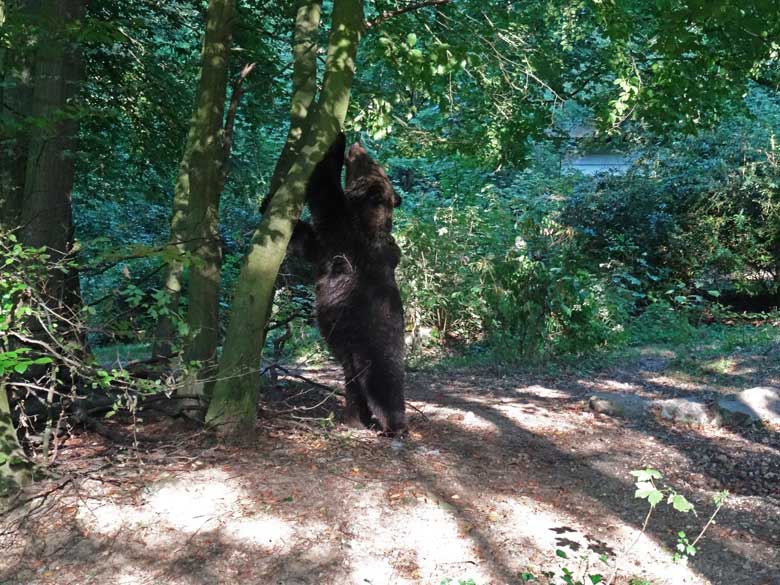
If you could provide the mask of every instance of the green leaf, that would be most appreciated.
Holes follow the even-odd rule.
[[[417,37],[415,33],[409,33],[407,36],[406,42],[409,47],[413,47],[416,45],[417,41]]]
[[[658,471],[654,469],[650,468],[639,470],[634,470],[629,473],[636,477],[638,481],[644,482],[645,481],[649,481],[653,479],[662,479],[663,475]]]
[[[713,496],[713,501],[716,506],[722,506],[727,500],[729,496],[728,489],[723,491],[719,492]]]
[[[640,481],[636,483],[635,498],[642,499],[646,499],[650,504],[653,507],[659,503],[663,498],[663,493],[655,487],[652,483]]]
[[[561,558],[566,559],[568,559],[567,553],[564,551],[560,549],[557,549],[556,551],[556,555]]]
[[[26,372],[30,364],[30,362],[22,362],[14,365],[14,370],[16,373],[23,374]]]
[[[593,585],[596,585],[603,582],[604,580],[602,575],[594,574],[596,575],[590,575],[588,576],[590,580]]]
[[[651,506],[651,507],[655,507],[658,503],[662,501],[663,495],[660,490],[656,490],[646,498]]]
[[[635,498],[639,498],[643,499],[647,498],[649,494],[656,490],[653,484],[647,481],[639,481],[634,485],[636,485]]]
[[[695,508],[683,495],[678,494],[674,494],[670,496],[669,501],[672,505],[675,510],[685,513],[689,512]]]

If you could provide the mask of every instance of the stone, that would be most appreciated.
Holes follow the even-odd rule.
[[[612,416],[627,418],[638,418],[644,416],[648,407],[647,401],[641,397],[629,394],[613,393],[596,393],[590,397],[589,403],[589,407],[596,412]]]
[[[720,422],[720,418],[717,412],[712,411],[707,404],[698,400],[689,398],[674,398],[672,399],[659,400],[654,403],[660,410],[661,417],[678,423],[700,425],[718,425]]]
[[[780,426],[780,391],[774,388],[766,387],[754,387],[726,397],[719,400],[718,405],[719,411],[724,420],[732,424],[743,425],[764,422],[772,426]]]

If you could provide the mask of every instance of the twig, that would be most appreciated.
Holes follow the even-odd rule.
[[[414,405],[407,401],[406,404],[411,408],[417,412],[423,417],[425,421],[429,421],[430,420],[424,412]]]
[[[367,30],[378,26],[386,21],[402,14],[418,10],[425,7],[446,5],[452,2],[452,0],[429,0],[406,6],[393,11],[385,11],[375,18],[365,23],[365,27]]]
[[[334,394],[341,394],[338,390],[332,387],[315,381],[301,375],[292,373],[291,371],[278,364],[271,364],[261,373],[264,373],[269,370],[281,370],[286,376],[303,381],[314,386],[327,390]]]
[[[714,521],[716,516],[726,501],[722,501],[716,508],[698,535],[691,544],[694,548],[704,534]]]
[[[633,548],[637,543],[641,537],[646,531],[650,518],[655,508],[651,506],[646,516],[641,529],[639,533],[634,540],[629,546],[625,547],[621,554],[616,557],[615,561],[615,565],[609,579],[607,580],[606,585],[611,585],[616,577],[619,569],[621,558],[625,557]]]
[[[45,501],[50,495],[63,488],[74,481],[74,477],[72,476],[66,479],[55,486],[54,487],[24,499],[20,500],[5,510],[0,511],[0,517],[5,516],[31,502],[41,499],[45,502]]]
[[[243,83],[256,67],[256,63],[252,63],[244,66],[238,77],[234,82],[232,92],[230,104],[226,118],[224,133],[224,140],[223,144],[225,161],[229,159],[232,148],[234,132],[235,119],[239,104],[244,91],[243,87]]]

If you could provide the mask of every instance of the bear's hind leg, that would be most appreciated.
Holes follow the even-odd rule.
[[[365,372],[355,368],[352,363],[344,365],[345,382],[346,392],[346,403],[344,415],[344,423],[353,428],[370,428],[372,425],[372,414],[366,399],[363,387],[365,379]]]
[[[407,428],[403,387],[403,365],[394,368],[392,364],[388,364],[383,367],[375,365],[371,367],[367,377],[366,394],[368,404],[374,416],[378,420],[382,431],[391,436],[404,434]]]

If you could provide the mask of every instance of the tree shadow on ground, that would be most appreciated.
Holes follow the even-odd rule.
[[[522,404],[515,409],[525,414],[538,414],[542,411],[554,412],[580,405],[594,390],[571,380],[564,384],[526,386],[522,389],[493,384],[481,385],[478,377],[467,381],[437,377],[434,389],[420,381],[410,384],[410,397],[421,404],[463,413],[475,413],[492,424],[499,431],[493,435],[468,431],[456,422],[424,420],[416,416],[425,443],[447,448],[446,453],[456,481],[473,494],[482,494],[487,487],[482,480],[486,474],[494,473],[489,488],[495,494],[522,493],[522,484],[515,483],[514,475],[507,484],[496,472],[508,454],[521,453],[528,457],[528,471],[543,488],[544,502],[559,508],[576,517],[584,500],[601,507],[603,514],[613,514],[629,525],[640,528],[646,512],[643,504],[633,498],[633,484],[626,468],[611,475],[599,470],[576,453],[565,451],[543,436],[545,432],[530,432],[496,407]],[[714,464],[699,471],[733,493],[746,496],[765,496],[771,494],[755,492],[750,484],[739,480],[740,474],[752,465],[751,453],[734,451],[733,445],[723,446],[716,440],[699,435],[694,430],[669,426],[650,418],[640,424],[629,421],[617,422],[631,430],[653,438],[659,443],[677,450],[694,465],[705,452]],[[692,560],[692,566],[713,583],[721,582],[723,567],[733,567],[733,578],[740,578],[740,570],[750,559],[710,534],[703,542],[700,555]],[[751,526],[752,538],[772,547],[780,545],[776,534],[757,513],[734,510],[727,507],[719,514],[720,522],[733,526]],[[450,502],[461,524],[469,527],[469,536],[484,558],[495,557],[490,537],[474,527],[481,523],[464,503]],[[648,532],[652,537],[671,546],[682,522],[691,520],[658,511]],[[445,501],[451,486],[416,462],[414,457],[401,455],[407,470]],[[512,577],[511,560],[493,558],[493,572],[503,580]],[[773,454],[764,460],[765,467],[780,474],[780,457]],[[775,567],[755,561],[752,566],[755,573],[770,572]],[[606,551],[609,546],[586,534],[594,543],[592,550]],[[711,509],[711,503],[692,495],[701,510]],[[671,470],[670,481],[687,470]],[[630,462],[640,468],[640,461]]]
[[[356,526],[383,522],[392,509],[380,501],[371,518],[352,508],[353,488],[383,490],[410,483],[418,485],[441,502],[492,577],[489,583],[518,583],[518,564],[532,555],[554,558],[554,547],[585,546],[564,519],[550,525],[549,540],[531,530],[512,539],[503,535],[485,517],[485,502],[507,501],[524,507],[532,520],[534,512],[525,505],[525,497],[581,524],[588,550],[615,555],[615,540],[620,538],[615,522],[639,529],[646,511],[645,504],[633,498],[633,484],[627,470],[643,465],[630,457],[632,444],[604,444],[600,451],[588,453],[560,442],[555,429],[522,426],[526,417],[555,419],[564,411],[578,414],[582,430],[564,429],[585,442],[599,439],[594,416],[584,411],[583,399],[593,390],[574,381],[542,379],[536,387],[477,376],[465,381],[457,376],[410,376],[409,397],[429,418],[410,410],[414,437],[398,445],[365,432],[353,435],[321,431],[318,420],[295,422],[304,437],[315,436],[319,451],[296,451],[290,435],[266,433],[260,442],[232,459],[218,453],[208,463],[214,470],[228,467],[231,480],[242,481],[241,506],[257,511],[267,507],[263,492],[272,481],[302,481],[306,491],[296,496],[302,509],[296,514],[309,514],[319,505],[330,507],[332,533],[321,533],[322,555],[309,554],[315,543],[302,537],[279,551],[238,541],[218,528],[191,533],[176,531],[158,548],[127,532],[112,535],[87,534],[87,527],[75,525],[72,543],[52,552],[47,562],[51,567],[72,559],[73,546],[82,547],[83,571],[96,564],[104,552],[115,553],[118,568],[145,567],[153,580],[197,585],[225,582],[265,582],[312,583],[343,581],[344,563],[351,559],[349,550],[341,547],[342,527],[358,540],[364,536]],[[702,542],[700,554],[692,559],[692,567],[714,585],[739,581],[749,574],[761,585],[761,576],[777,570],[771,561],[758,560],[719,533],[712,533]],[[661,425],[611,421],[632,440],[644,436],[692,461],[703,451],[726,455],[737,465],[747,465],[746,454],[724,448],[714,440]],[[750,525],[754,540],[766,551],[778,549],[777,533],[758,512],[725,509],[721,514],[723,524],[730,528]],[[278,404],[318,406],[310,410],[315,420],[340,407],[340,397],[310,391],[290,400],[302,388],[289,386]],[[682,519],[659,509],[650,526],[649,537],[671,546]],[[0,574],[0,582],[15,579],[30,557],[21,557],[20,563]],[[354,468],[376,468],[378,476],[371,480],[349,476]],[[702,470],[720,481],[729,480],[728,467]],[[400,541],[386,544],[415,556],[408,544]],[[297,517],[282,516],[276,507],[271,514],[292,524]],[[275,485],[277,503],[287,487]],[[100,567],[107,581],[117,576]],[[416,507],[416,499],[398,505]],[[553,539],[550,551],[540,543]],[[261,430],[271,425],[271,421],[260,421]],[[317,483],[328,476],[337,481]],[[469,426],[471,419],[484,426]]]
[[[216,583],[270,583],[274,582],[305,583],[328,582],[337,575],[343,559],[331,550],[328,558],[315,558],[307,548],[295,548],[283,553],[270,551],[265,547],[242,543],[227,535],[219,528],[192,534],[178,532],[170,538],[170,546],[150,546],[128,533],[107,538],[103,535],[75,536],[78,532],[87,530],[85,526],[75,523],[73,538],[48,556],[48,566],[58,573],[55,580],[59,583],[82,583],[85,575],[77,573],[79,568],[88,567],[89,582],[108,583],[122,582],[143,584],[174,583],[185,585],[212,585]],[[16,562],[0,573],[0,582],[12,585],[49,581],[30,568],[30,558],[21,558]],[[269,563],[257,563],[258,558],[267,559],[273,555]],[[97,559],[104,561],[100,566]]]
[[[614,514],[624,522],[637,528],[641,526],[645,511],[638,501],[633,499],[633,484],[600,471],[576,455],[561,450],[557,445],[540,435],[526,430],[492,406],[480,401],[473,401],[454,393],[438,392],[434,398],[429,392],[414,398],[425,402],[469,412],[475,412],[498,428],[498,434],[473,436],[460,427],[449,427],[438,420],[427,423],[437,435],[445,436],[450,443],[450,455],[459,480],[477,493],[485,488],[473,479],[482,475],[474,471],[475,462],[485,459],[498,462],[508,453],[523,453],[530,458],[529,469],[543,487],[546,502],[576,516],[583,499],[601,506],[604,512]],[[711,535],[703,544],[701,554],[692,560],[692,566],[713,583],[722,583],[724,576],[717,568],[734,567],[732,578],[739,579],[741,575],[740,568],[749,560],[742,554]],[[718,449],[711,441],[698,437],[691,439],[679,433],[670,433],[665,430],[641,427],[639,431],[655,437],[670,446],[691,454],[704,447]],[[736,512],[732,513],[722,513],[724,519],[746,521],[754,527],[755,537],[768,546],[776,547],[780,544],[775,535],[765,528],[765,519],[748,512]],[[649,532],[656,540],[669,543],[669,539],[679,528],[679,519],[659,511],[654,519]],[[754,573],[770,573],[778,568],[761,563],[751,563]],[[492,486],[495,492],[510,491],[519,487],[515,485],[501,485],[500,479],[493,482]],[[581,396],[580,389],[574,388],[560,391]],[[732,459],[740,460],[740,454],[730,453]],[[727,475],[721,472],[720,479],[728,481]],[[494,389],[493,396],[500,394]]]

